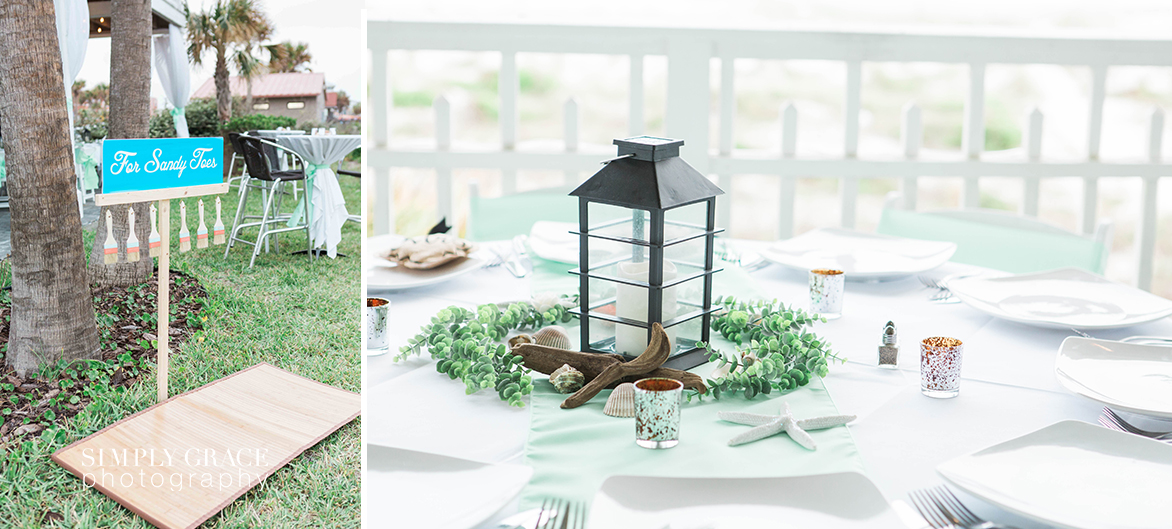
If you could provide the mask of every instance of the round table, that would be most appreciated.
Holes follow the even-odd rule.
[[[269,137],[280,145],[302,156],[308,164],[306,168],[306,191],[309,195],[309,236],[313,250],[325,245],[328,257],[334,258],[337,254],[337,245],[341,239],[341,228],[349,216],[337,177],[330,165],[340,161],[361,144],[361,135],[304,135],[276,134]],[[302,213],[300,203],[291,220],[294,224],[299,221]]]
[[[936,465],[1070,418],[1096,424],[1102,405],[1064,390],[1054,376],[1054,359],[1060,343],[1074,331],[1035,328],[995,319],[963,304],[932,304],[927,298],[935,292],[912,277],[887,282],[847,284],[842,319],[815,325],[812,330],[829,340],[845,364],[833,363],[824,382],[841,413],[859,415],[849,426],[867,473],[888,500],[908,501],[908,491],[944,483],[935,470]],[[368,358],[364,394],[368,404],[363,423],[367,443],[427,452],[484,462],[521,462],[529,430],[529,404],[525,409],[509,408],[491,390],[465,396],[462,385],[435,371],[434,362],[425,356],[394,363],[392,356],[433,314],[452,304],[474,309],[479,304],[527,298],[529,279],[516,279],[501,267],[491,267],[434,286],[402,292],[369,292],[392,301],[389,318],[392,353]],[[961,393],[956,399],[938,400],[922,396],[919,385],[919,339],[930,336],[953,336],[965,341]],[[777,298],[801,307],[808,303],[807,275],[771,265],[751,273],[763,299]],[[889,319],[897,325],[900,341],[899,370],[876,368],[877,348],[884,325]],[[960,497],[976,514],[1025,529],[1046,527],[961,493]],[[1172,335],[1172,322],[1167,319],[1126,329],[1094,332],[1096,338],[1119,339],[1133,335]],[[931,273],[935,276],[982,269],[950,262]],[[479,528],[495,528],[498,521],[517,511],[516,501]],[[734,241],[743,252],[769,243]],[[705,375],[711,365],[695,369]]]

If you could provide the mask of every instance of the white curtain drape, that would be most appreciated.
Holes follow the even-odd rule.
[[[170,25],[168,35],[155,39],[154,54],[155,68],[160,80],[167,98],[173,108],[171,112],[173,117],[177,137],[190,137],[185,116],[185,107],[189,101],[190,93],[189,70],[187,60],[185,41],[182,30],[174,25]]]
[[[74,123],[72,93],[72,86],[83,65],[89,38],[89,8],[86,0],[54,0],[58,41],[61,54],[64,86],[66,97],[71,145],[76,157],[76,148],[73,131]],[[82,208],[85,192],[78,164],[74,163],[78,192],[79,212]]]

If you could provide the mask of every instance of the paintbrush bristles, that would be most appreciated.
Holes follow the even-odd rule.
[[[132,207],[128,207],[128,211],[127,215],[128,221],[128,237],[126,245],[126,258],[127,262],[138,262],[140,258],[139,249],[139,243],[135,231],[135,213]]]
[[[118,262],[118,245],[113,234],[113,225],[112,214],[108,208],[106,214],[107,237],[104,244],[104,254],[103,259],[105,264],[114,264]]]

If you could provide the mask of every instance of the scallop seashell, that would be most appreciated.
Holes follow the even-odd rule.
[[[550,381],[559,392],[563,394],[573,393],[579,390],[585,383],[585,379],[584,374],[567,364],[563,364],[563,366],[555,370],[550,376]]]
[[[535,332],[531,337],[534,343],[545,346],[561,349],[568,350],[572,347],[568,333],[563,327],[554,325],[543,328]]]
[[[623,383],[616,387],[611,393],[604,407],[603,411],[606,415],[614,417],[630,418],[635,416],[635,398],[634,391],[635,387],[633,383]]]
[[[535,343],[533,337],[527,334],[520,334],[513,337],[508,340],[509,348],[510,350],[516,347],[521,344],[530,343]]]

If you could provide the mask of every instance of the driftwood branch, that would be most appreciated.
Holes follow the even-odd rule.
[[[702,378],[698,375],[675,369],[660,367],[672,349],[665,333],[661,334],[665,345],[656,345],[655,338],[660,336],[657,331],[653,336],[653,340],[646,351],[636,359],[628,362],[620,355],[614,354],[571,351],[528,343],[518,345],[510,351],[523,358],[525,367],[544,374],[549,374],[563,365],[568,364],[583,373],[588,386],[602,375],[608,368],[618,365],[628,366],[623,372],[614,371],[601,382],[596,382],[591,389],[592,393],[579,403],[572,395],[563,405],[564,408],[576,407],[587,401],[603,389],[612,389],[621,383],[634,382],[640,379],[653,377],[674,379],[682,382],[685,388],[695,389],[702,393],[708,391]],[[648,352],[654,352],[653,356],[648,356]]]

